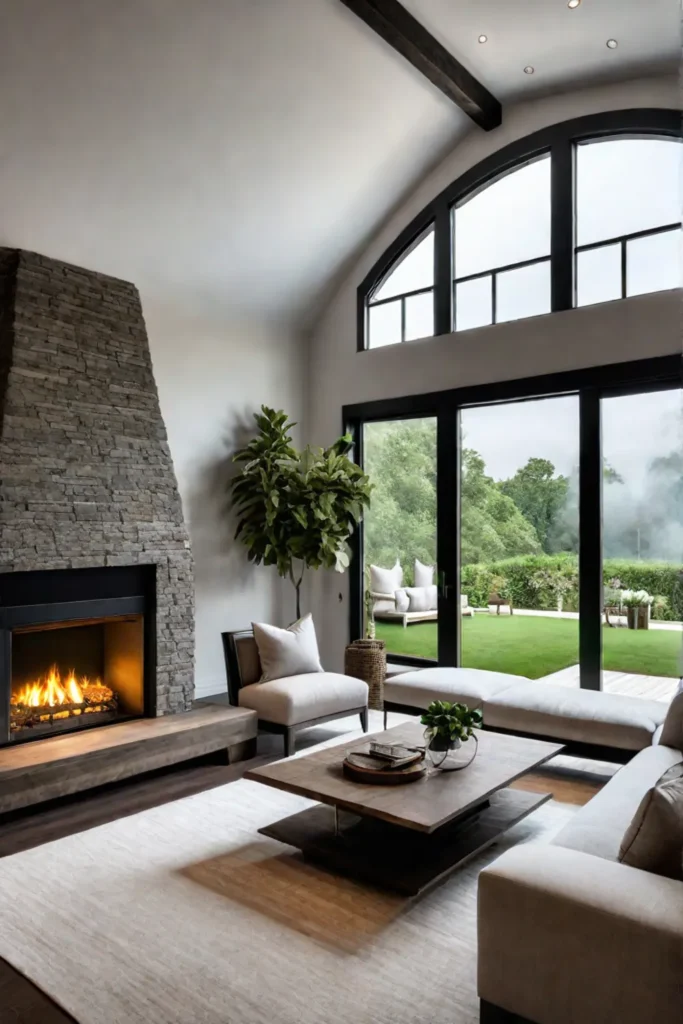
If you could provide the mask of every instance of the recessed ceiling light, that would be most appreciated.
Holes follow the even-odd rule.
[[[478,38],[478,42],[481,44],[485,44],[488,40],[488,36],[485,34],[480,34]]]
[[[615,39],[608,39],[606,43],[607,48],[612,49],[616,49],[618,46],[618,41]]]
[[[569,9],[575,9],[579,7],[581,3],[581,0],[568,0],[567,5]]]
[[[528,75],[532,75],[535,71],[534,67],[529,65],[524,68],[524,73]]]

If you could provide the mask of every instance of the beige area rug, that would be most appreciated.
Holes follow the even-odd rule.
[[[0,860],[0,954],[83,1024],[474,1024],[479,1019],[476,992],[476,889],[478,872],[512,843],[549,839],[576,809],[551,801],[515,828],[499,843],[421,899],[411,902],[345,881],[304,863],[295,851],[258,835],[257,828],[310,805],[308,801],[243,780]]]

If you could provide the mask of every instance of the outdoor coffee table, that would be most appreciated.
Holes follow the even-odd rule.
[[[472,765],[459,772],[431,772],[416,782],[387,787],[353,782],[343,776],[342,763],[347,753],[364,748],[370,738],[412,746],[423,745],[424,728],[416,721],[402,724],[378,734],[287,759],[247,771],[245,778],[320,802],[315,806],[259,829],[260,833],[301,850],[305,857],[339,873],[413,897],[475,855],[548,800],[552,794],[540,794],[509,788],[511,783],[561,752],[563,745],[484,731],[478,732],[479,752]]]

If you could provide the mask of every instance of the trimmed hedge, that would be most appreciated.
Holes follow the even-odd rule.
[[[558,600],[550,587],[538,591],[530,584],[534,573],[544,570],[570,578],[577,576],[579,558],[570,554],[553,555],[527,555],[489,563],[480,563],[463,566],[461,572],[462,592],[467,594],[471,607],[485,607],[491,592],[496,589],[496,579],[503,579],[506,594],[510,596],[514,607],[541,610],[556,610]],[[657,618],[678,621],[683,620],[683,584],[680,579],[683,566],[654,562],[634,562],[622,559],[606,559],[603,566],[605,586],[613,578],[619,578],[623,589],[646,590],[650,594],[667,598],[668,606],[655,612]],[[578,611],[578,592],[575,586],[563,599],[563,609],[569,611]]]

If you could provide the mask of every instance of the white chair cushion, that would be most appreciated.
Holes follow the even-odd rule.
[[[326,672],[301,674],[268,682],[258,683],[241,688],[239,692],[239,705],[256,711],[260,719],[288,726],[299,724],[313,719],[366,707],[368,700],[368,686],[364,681],[340,674]]]
[[[266,624],[252,623],[254,637],[258,650],[262,670],[261,683],[305,673],[321,673],[323,669],[320,660],[315,630],[312,617],[310,613],[285,629]]]
[[[395,591],[394,600],[395,598],[395,611],[401,613],[408,612],[410,604],[408,594],[405,588],[400,588]]]
[[[666,713],[666,705],[660,702],[539,682],[525,681],[498,694],[486,701],[484,712],[485,724],[491,727],[540,735],[567,741],[581,742],[628,750],[640,750],[651,745],[655,731],[663,721]]]
[[[482,705],[484,701],[514,685],[524,681],[523,677],[507,674],[475,669],[444,667],[407,672],[386,680],[384,688],[384,700],[424,709],[434,700],[448,700],[452,702],[461,702],[473,707]]]
[[[370,591],[376,594],[387,595],[392,596],[397,589],[401,588],[403,579],[403,571],[398,558],[393,568],[389,569],[384,568],[374,565],[370,565]]]
[[[554,844],[614,861],[618,859],[621,842],[644,796],[668,769],[680,762],[681,754],[667,747],[656,746],[645,748],[617,772],[612,779],[577,812],[553,840]]]
[[[419,559],[415,559],[414,566],[414,587],[418,588],[427,587],[431,587],[433,584],[435,568],[433,565],[424,565]]]

